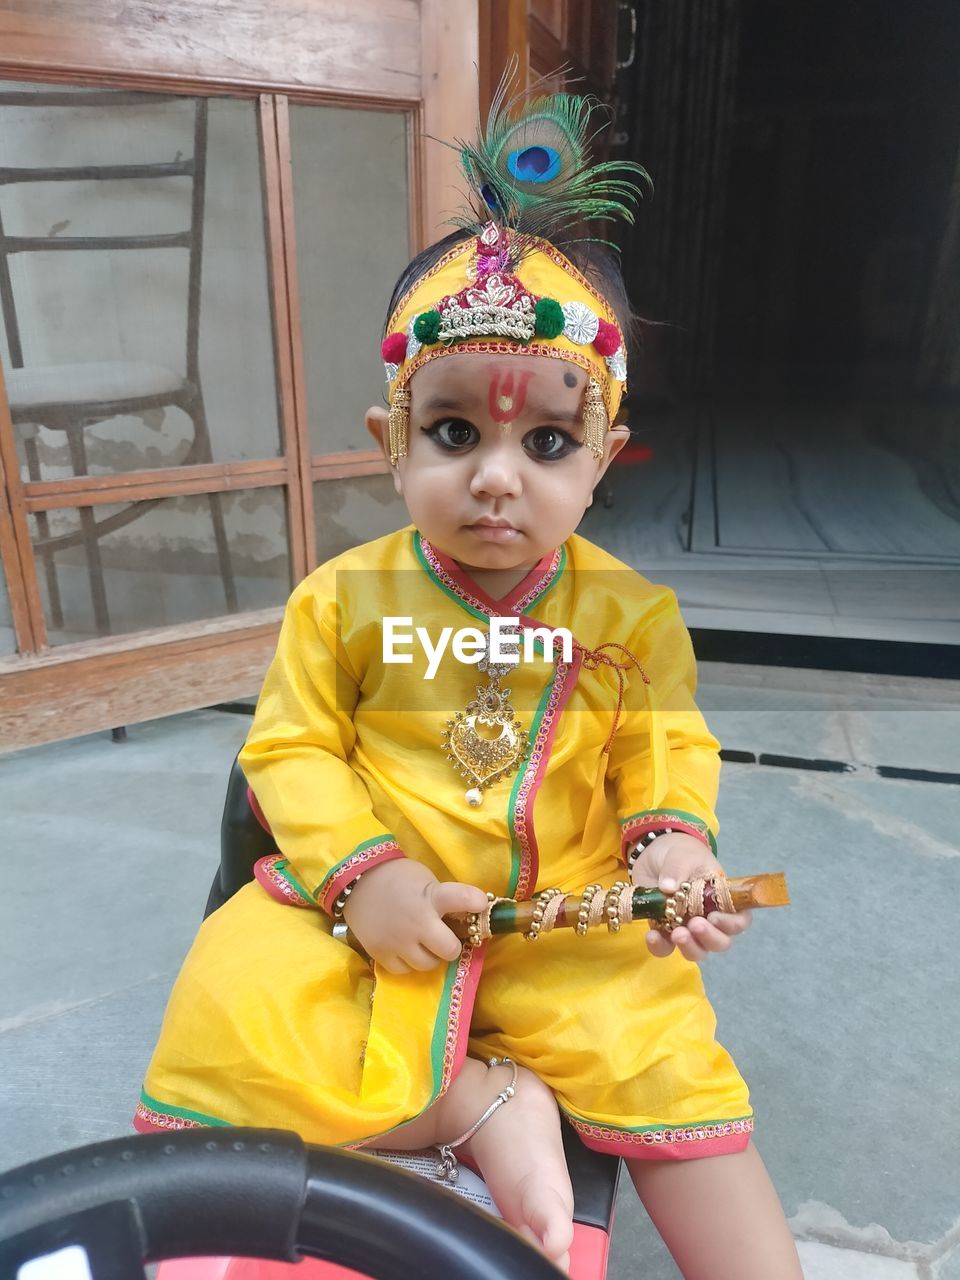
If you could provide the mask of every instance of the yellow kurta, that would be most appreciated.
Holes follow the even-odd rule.
[[[714,1041],[714,1019],[694,963],[649,956],[642,927],[578,938],[572,930],[556,931],[531,944],[516,936],[497,938],[426,974],[389,975],[331,937],[329,912],[343,885],[387,858],[407,856],[426,863],[437,875],[522,899],[550,885],[571,891],[622,877],[625,846],[648,830],[670,825],[715,844],[719,748],[695,705],[696,661],[673,591],[648,581],[579,536],[572,537],[500,602],[491,599],[410,528],[344,554],[318,569],[294,591],[241,762],[281,853],[203,925],[173,991],[137,1115],[140,1128],[250,1123],[296,1129],[307,1141],[356,1145],[419,1115],[447,1088],[466,1052],[512,1057],[544,1078],[586,1143],[631,1156],[686,1157],[740,1149],[752,1128],[746,1089],[727,1053]],[[575,641],[571,662],[541,653],[503,679],[527,740],[520,770],[490,787],[476,810],[465,802],[466,786],[440,746],[445,725],[486,680],[448,648],[429,679],[429,656],[418,640],[394,649],[409,662],[384,662],[384,617],[405,619],[399,630],[423,629],[434,647],[445,629],[485,628],[496,614],[520,618],[522,629],[567,627]],[[618,675],[596,656],[625,645],[647,673],[626,669],[623,702],[603,781],[603,750],[617,715]]]

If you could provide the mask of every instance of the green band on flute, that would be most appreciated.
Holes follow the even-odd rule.
[[[516,932],[520,932],[516,922],[516,901],[507,899],[496,903],[492,908],[490,914],[490,932],[494,935]]]
[[[660,890],[653,889],[636,888],[632,897],[632,920],[647,918],[661,918],[664,914],[667,898]]]

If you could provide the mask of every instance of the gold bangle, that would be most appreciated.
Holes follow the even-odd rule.
[[[615,934],[619,932],[621,927],[620,912],[620,895],[627,886],[627,881],[618,880],[607,890],[605,900],[605,909],[608,931]]]
[[[599,883],[591,883],[584,888],[581,898],[576,927],[576,934],[580,937],[586,937],[588,932],[590,911],[593,899],[602,887]]]
[[[542,891],[535,896],[535,903],[529,931],[523,934],[524,939],[533,942],[538,939],[543,923],[543,919],[547,906],[551,899],[563,892],[558,888],[549,888]]]
[[[663,920],[658,927],[669,934],[675,929],[685,924],[688,900],[692,887],[691,882],[682,882],[675,894],[666,897],[663,916]]]
[[[467,941],[472,947],[479,947],[485,941],[481,924],[481,920],[485,912],[471,912],[466,915]],[[488,905],[495,901],[495,894],[487,892]]]

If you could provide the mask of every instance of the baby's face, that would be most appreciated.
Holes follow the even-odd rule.
[[[410,379],[411,402],[408,453],[399,463],[394,480],[418,529],[433,545],[468,569],[504,571],[529,568],[574,532],[592,499],[593,489],[627,436],[624,430],[609,432],[604,457],[600,462],[583,445],[582,412],[587,373],[575,365],[546,356],[459,353],[427,362]]]

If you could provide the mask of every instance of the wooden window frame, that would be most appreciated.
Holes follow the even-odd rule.
[[[0,65],[0,80],[59,83],[93,88],[161,92],[176,96],[232,97],[254,101],[257,108],[281,456],[222,464],[215,463],[34,482],[22,480],[2,368],[0,372],[0,546],[18,652],[0,660],[0,680],[4,694],[0,716],[0,751],[169,712],[169,672],[191,654],[190,686],[172,709],[181,710],[248,695],[257,689],[276,642],[282,606],[50,647],[28,517],[35,512],[264,487],[283,488],[287,502],[291,574],[295,583],[317,566],[313,482],[387,471],[381,456],[369,450],[311,454],[298,283],[289,116],[289,104],[395,112],[407,117],[410,253],[423,243],[422,170],[423,107],[420,100],[313,89],[278,94],[243,85],[167,79],[162,83],[132,75],[63,73],[60,69]]]

